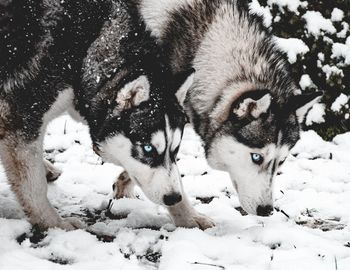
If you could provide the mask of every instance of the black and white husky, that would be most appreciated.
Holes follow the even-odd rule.
[[[104,158],[124,167],[134,181],[138,183],[149,198],[156,203],[171,206],[184,200],[182,193],[181,178],[176,165],[176,157],[181,139],[186,117],[181,105],[193,80],[193,68],[172,76],[167,66],[163,64],[161,51],[142,23],[128,11],[126,6],[118,1],[72,0],[0,0],[0,155],[11,186],[31,223],[36,224],[43,228],[56,227],[71,229],[80,225],[74,220],[62,220],[47,199],[47,181],[58,174],[50,163],[43,161],[43,139],[46,127],[49,121],[66,110],[78,112],[88,124],[95,150]],[[180,223],[186,226],[201,218],[199,214],[189,223]]]
[[[242,0],[125,0],[144,20],[147,28],[162,45],[167,54],[167,58],[175,73],[194,67],[196,71],[194,82],[187,96],[185,106],[195,129],[202,138],[209,163],[214,168],[228,172],[237,191],[243,208],[249,213],[264,216],[270,215],[273,210],[273,184],[276,172],[285,160],[290,150],[299,138],[299,121],[303,119],[305,113],[319,95],[318,93],[307,95],[296,95],[298,91],[296,84],[292,80],[285,58],[275,45],[273,37],[262,26],[261,19],[250,14],[246,1]],[[173,207],[180,213],[186,208],[182,203]]]

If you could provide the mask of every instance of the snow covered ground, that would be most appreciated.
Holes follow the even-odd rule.
[[[66,232],[55,228],[43,234],[31,228],[7,184],[3,169],[0,167],[0,270],[12,269],[160,269],[173,270],[267,269],[285,270],[290,269],[328,269],[350,270],[350,133],[339,136],[331,142],[325,142],[314,132],[303,133],[302,137],[281,169],[275,185],[276,210],[273,216],[266,218],[244,215],[239,209],[239,203],[228,176],[222,172],[211,170],[205,161],[200,142],[191,128],[187,128],[179,156],[179,164],[185,187],[196,209],[216,220],[216,227],[207,230],[175,228],[165,210],[146,200],[139,189],[140,199],[124,199],[110,202],[113,181],[122,169],[109,164],[101,164],[101,160],[92,152],[86,126],[73,121],[67,116],[62,116],[49,126],[45,144],[45,155],[64,171],[56,182],[49,185],[49,199],[62,216],[77,216],[89,225],[88,229]]]

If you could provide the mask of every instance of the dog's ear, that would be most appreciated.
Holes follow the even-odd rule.
[[[185,101],[186,97],[188,91],[192,85],[194,80],[195,69],[192,68],[184,72],[178,73],[180,74],[175,75],[174,81],[175,85],[174,89],[178,90],[177,91],[176,94],[176,98],[177,98],[180,105],[183,106]]]
[[[307,113],[312,107],[312,106],[320,100],[323,94],[322,92],[312,92],[314,93],[309,93],[298,95],[292,96],[289,100],[287,104],[287,109],[291,112],[295,111],[298,119],[299,123],[302,123]]]
[[[138,106],[143,102],[148,100],[149,99],[150,89],[150,84],[148,78],[144,75],[143,75],[132,81],[128,83],[118,92],[116,100],[117,104],[117,109],[118,111],[122,111],[134,107]]]
[[[265,93],[265,94],[259,97],[260,96],[247,96],[241,99],[240,100],[233,108],[233,113],[236,117],[240,118],[251,117],[255,119],[258,119],[263,113],[267,113],[270,107],[272,99],[271,95],[269,93]]]

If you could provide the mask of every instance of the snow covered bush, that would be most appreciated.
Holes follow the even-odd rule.
[[[264,23],[276,37],[280,46],[286,53],[292,68],[292,72],[295,79],[300,85],[301,91],[321,91],[325,93],[321,103],[314,106],[305,119],[304,124],[305,129],[315,129],[325,140],[330,140],[336,135],[350,130],[350,113],[349,109],[350,83],[350,0],[310,0],[306,1],[296,0],[252,0],[251,8],[254,12],[264,16]]]

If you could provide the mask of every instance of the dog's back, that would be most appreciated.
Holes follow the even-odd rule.
[[[7,0],[2,0],[0,3],[0,41],[0,91],[4,90],[2,86],[8,78],[10,78],[17,70],[17,72],[22,68],[24,72],[30,73],[30,68],[27,64],[31,58],[35,57],[37,53],[35,49],[42,35],[42,31],[40,25],[40,15],[43,11],[41,1],[29,1]],[[24,77],[26,74],[18,74],[19,77]]]
[[[15,88],[20,88],[39,76],[45,76],[50,72],[50,76],[63,77],[70,83],[79,72],[82,60],[85,56],[88,48],[98,34],[108,13],[108,1],[86,1],[80,0],[76,1],[40,0],[3,0],[0,4],[1,17],[0,22],[0,91],[10,92]],[[40,74],[44,68],[46,74]]]

